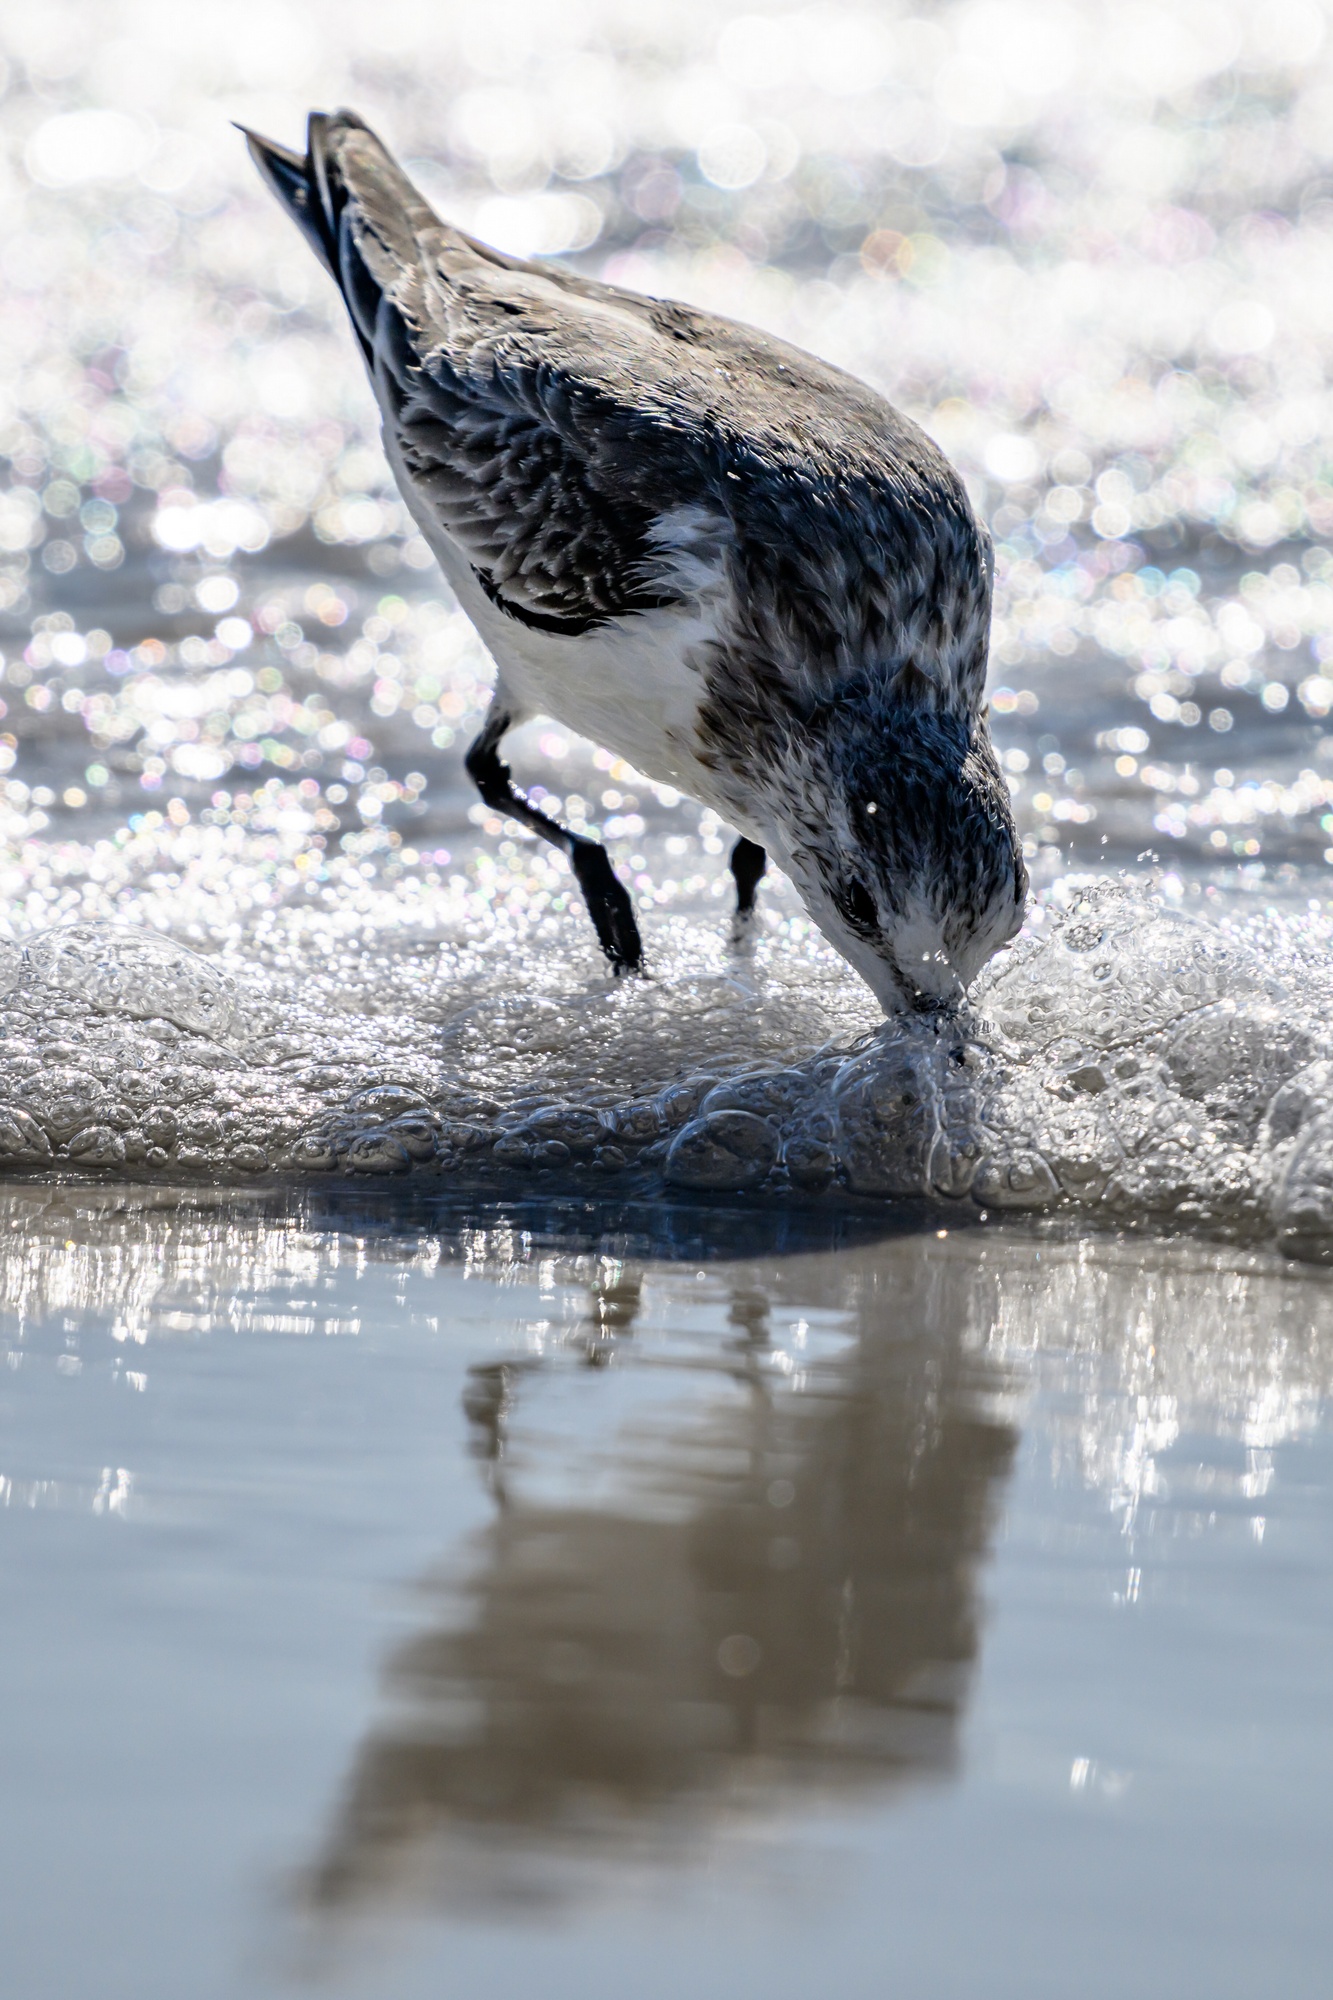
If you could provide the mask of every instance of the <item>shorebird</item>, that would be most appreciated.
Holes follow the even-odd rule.
[[[517,790],[499,747],[517,722],[548,715],[714,810],[740,834],[731,857],[739,921],[749,918],[769,854],[792,879],[813,921],[891,1012],[950,1004],[1021,923],[1027,872],[983,708],[990,614],[989,543],[956,473],[925,433],[866,385],[819,359],[738,323],[490,248],[439,218],[367,125],[348,111],[310,116],[305,156],[247,132],[253,158],[340,288],[381,409],[387,456],[410,511],[498,668],[486,723],[464,759],[485,803],[565,851],[613,970],[641,972],[644,953],[630,897],[601,845],[560,825]]]

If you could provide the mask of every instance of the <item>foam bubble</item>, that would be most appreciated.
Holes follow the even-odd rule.
[[[1213,1002],[1253,997],[1282,1001],[1286,992],[1252,948],[1187,915],[1145,906],[1143,899],[1116,882],[1088,884],[1068,913],[1044,936],[1032,936],[991,964],[973,991],[974,1004],[1023,1047],[1040,1050],[1070,1035],[1107,1050],[1153,1033]]]
[[[35,978],[58,991],[82,999],[90,1009],[140,1019],[159,1018],[203,1034],[223,1035],[232,1023],[235,995],[230,981],[205,959],[168,938],[127,926],[93,923],[68,926],[41,935],[28,947],[28,964]]]
[[[669,1182],[692,1189],[740,1190],[760,1185],[776,1164],[780,1150],[779,1134],[771,1121],[741,1109],[716,1109],[685,1126],[672,1142],[664,1168]]]
[[[575,949],[533,955],[517,992],[505,959],[446,947],[424,971],[419,958],[378,951],[318,965],[309,954],[219,966],[149,932],[87,923],[36,936],[0,1004],[0,1169],[21,1173],[59,1167],[102,1175],[427,1177],[454,1186],[758,1192],[773,1198],[924,1199],[964,1210],[1071,1211],[1117,1223],[1153,1218],[1269,1234],[1299,1256],[1333,1256],[1333,990],[1323,938],[1269,913],[1241,924],[1196,921],[1124,882],[1070,885],[986,975],[965,1013],[890,1020],[857,1035],[858,1012],[837,1009],[852,987],[809,984],[776,945],[721,973],[696,935],[661,954],[653,982],[615,988],[592,983]]]

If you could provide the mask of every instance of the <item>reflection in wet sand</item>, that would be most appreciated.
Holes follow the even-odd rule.
[[[825,1299],[802,1292],[805,1309],[859,1295],[836,1352],[805,1361],[770,1330],[771,1298],[754,1282],[731,1288],[727,1352],[691,1360],[689,1390],[647,1421],[622,1421],[603,1464],[551,1466],[525,1415],[542,1388],[543,1364],[526,1357],[473,1372],[467,1408],[493,1480],[497,1514],[472,1551],[460,1588],[438,1587],[440,1622],[400,1648],[386,1675],[396,1711],[364,1743],[309,1890],[319,1905],[339,1905],[411,1881],[437,1896],[553,1892],[540,1861],[617,1850],[659,1857],[720,1820],[775,1807],[791,1794],[888,1785],[950,1768],[978,1639],[976,1569],[1016,1438],[995,1404],[1004,1379],[973,1342],[974,1274],[964,1266],[915,1258],[895,1272],[818,1263]],[[632,1353],[638,1277],[616,1265],[594,1290],[586,1325],[566,1348],[591,1365],[643,1370],[664,1359]],[[580,1477],[597,1482],[598,1499],[580,1502]],[[574,1491],[548,1497],[551,1475]]]
[[[1078,1240],[1043,1229],[936,1229],[885,1216],[554,1200],[453,1207],[384,1194],[311,1195],[23,1183],[0,1192],[0,1324],[12,1399],[0,1472],[0,1506],[122,1519],[149,1536],[197,1476],[142,1429],[98,1417],[89,1438],[125,1436],[123,1467],[96,1442],[69,1452],[67,1396],[146,1388],[145,1411],[192,1408],[178,1351],[236,1339],[262,1471],[273,1369],[264,1344],[317,1337],[287,1364],[302,1390],[342,1377],[325,1342],[365,1343],[363,1382],[385,1365],[385,1410],[356,1448],[369,1490],[401,1447],[392,1372],[409,1355],[419,1379],[459,1383],[490,1524],[462,1544],[449,1516],[425,1525],[398,1496],[384,1578],[402,1579],[435,1546],[442,1563],[412,1611],[417,1633],[387,1660],[382,1709],[364,1738],[330,1742],[331,1822],[306,1819],[295,1850],[302,1906],[322,1918],[405,1898],[461,1909],[505,1898],[561,1898],[625,1878],[608,1856],[659,1864],[768,1840],[809,1806],[883,1800],[956,1764],[986,1603],[978,1578],[1015,1447],[1012,1388],[1028,1388],[1025,1462],[1058,1489],[1049,1518],[1094,1543],[1105,1602],[1168,1604],[1181,1590],[1170,1552],[1207,1540],[1238,1577],[1290,1559],[1264,1525],[1300,1521],[1291,1445],[1316,1429],[1333,1389],[1333,1289],[1324,1270],[1197,1240]],[[245,1445],[231,1404],[205,1421],[216,1450]],[[342,1562],[343,1514],[299,1558]],[[1245,1707],[1235,1650],[1217,1663],[1216,1683]],[[340,1509],[363,1505],[358,1483],[329,1463]],[[224,1469],[208,1506],[234,1512],[237,1474]],[[357,1575],[351,1630],[371,1616]],[[59,1424],[30,1423],[59,1394]]]

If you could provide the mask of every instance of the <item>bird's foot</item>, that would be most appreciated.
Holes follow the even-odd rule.
[[[757,936],[755,920],[758,883],[766,871],[767,859],[764,848],[742,836],[732,850],[729,866],[737,888],[737,902],[731,929],[731,944],[735,950],[752,948]]]
[[[752,952],[760,935],[755,910],[752,906],[749,910],[736,910],[732,917],[729,941],[731,950],[742,953]]]
[[[629,893],[615,873],[606,851],[597,843],[574,836],[569,858],[603,951],[617,978],[645,973],[643,949]]]

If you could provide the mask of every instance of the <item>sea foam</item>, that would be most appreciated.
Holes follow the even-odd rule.
[[[461,1188],[575,1185],[610,1192],[861,1201],[930,1200],[951,1211],[1078,1211],[1117,1225],[1152,1220],[1271,1236],[1302,1257],[1333,1255],[1333,975],[1309,926],[1271,913],[1228,923],[1190,915],[1127,881],[1062,884],[1015,946],[991,963],[959,1016],[892,1019],[871,1027],[851,979],[802,977],[772,940],[756,962],[705,953],[687,925],[649,982],[588,982],[586,959],[544,953],[542,976],[513,985],[508,962],[449,945],[377,959],[352,976],[291,959],[264,965],[204,956],[142,928],[90,922],[43,931],[0,954],[0,1170],[217,1178],[416,1175]]]

